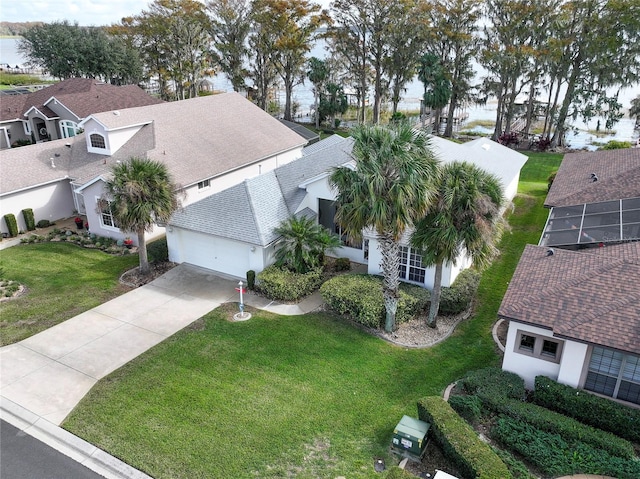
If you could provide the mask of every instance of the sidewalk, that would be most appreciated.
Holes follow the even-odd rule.
[[[106,453],[92,450],[92,445],[85,444],[79,449],[72,445],[80,439],[57,427],[94,385],[99,380],[225,302],[238,301],[237,279],[222,277],[209,270],[182,263],[150,283],[136,289],[20,342],[0,348],[0,418],[28,432],[33,429],[34,436],[71,457],[78,454],[78,450],[91,451],[84,459],[89,468],[95,452],[102,458],[107,457],[107,464],[114,463]],[[281,315],[295,315],[308,313],[319,308],[323,303],[318,292],[299,303],[290,305],[277,303],[248,292],[244,297],[245,304]],[[127,475],[114,474],[105,477],[146,477],[133,475],[128,469]],[[106,469],[110,475],[114,466]],[[121,464],[116,469],[129,467]],[[105,474],[103,469],[95,472]]]

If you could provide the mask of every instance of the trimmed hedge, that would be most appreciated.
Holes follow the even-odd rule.
[[[368,327],[377,328],[383,324],[385,319],[385,309],[382,292],[382,277],[363,274],[344,274],[333,278],[325,282],[320,289],[321,296],[329,307],[338,313],[348,316],[355,321]],[[400,284],[400,295],[396,317],[396,325],[409,320],[427,307],[430,295],[428,290],[414,285]]]
[[[481,399],[485,396],[490,397],[502,397],[520,400],[525,400],[526,391],[523,379],[515,373],[508,372],[496,367],[490,367],[469,372],[460,382],[466,392],[470,394],[477,394]]]
[[[468,269],[464,269],[458,276],[451,287],[442,287],[439,309],[439,314],[446,315],[453,315],[461,313],[469,309],[476,295],[481,277],[480,273],[474,270]]]
[[[449,398],[449,403],[454,410],[469,423],[475,423],[482,417],[482,401],[477,395],[454,395]]]
[[[23,220],[24,219],[27,231],[34,231],[36,228],[34,214],[32,208],[22,209]]]
[[[523,402],[524,384],[519,376],[496,368],[486,368],[471,373],[461,381],[466,391],[477,395],[485,408],[493,412],[506,415],[518,421],[527,423],[540,430],[561,435],[565,440],[578,440],[604,450],[615,456],[631,459],[635,456],[633,445],[629,442],[613,434],[591,427],[571,418],[535,404]],[[453,396],[450,401],[457,397]]]
[[[50,220],[42,219],[44,220],[39,220],[36,225],[37,228],[45,228],[49,226],[53,225],[55,224],[49,221]]]
[[[487,444],[481,441],[473,429],[453,410],[449,404],[440,397],[425,397],[418,402],[418,413],[419,419],[430,423],[434,440],[439,444],[447,458],[454,462],[465,477],[472,477],[478,479],[511,479],[512,475],[505,464]]]
[[[248,270],[246,273],[247,284],[247,288],[250,290],[254,290],[255,288],[256,272],[253,270]]]
[[[4,215],[4,219],[7,226],[9,237],[13,237],[17,236],[19,231],[18,228],[17,221],[14,215],[10,213]]]
[[[312,293],[322,284],[323,276],[323,272],[321,268],[314,269],[304,274],[299,274],[273,265],[266,268],[261,272],[257,274],[257,282],[256,286],[257,290],[269,298],[275,300],[290,301],[294,301]]]
[[[611,476],[620,479],[637,479],[640,475],[640,461],[625,459],[613,456],[604,451],[580,441],[572,440],[567,441],[558,434],[553,434],[539,430],[532,426],[516,419],[501,417],[491,431],[492,437],[497,439],[508,448],[515,451],[523,456],[543,473],[554,477],[581,473]]]
[[[608,399],[599,397],[584,391],[560,384],[544,376],[537,376],[535,380],[535,388],[532,400],[539,405],[571,417],[585,424],[607,431],[636,443],[640,443],[640,410],[628,407]]]

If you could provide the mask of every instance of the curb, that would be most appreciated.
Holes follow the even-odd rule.
[[[108,479],[152,479],[150,476],[134,468],[84,440],[59,427],[4,397],[0,397],[0,418],[33,437]]]
[[[505,352],[505,348],[501,343],[498,337],[497,331],[499,326],[504,322],[504,319],[499,319],[494,325],[492,329],[492,333],[493,339],[496,344],[503,354]]]

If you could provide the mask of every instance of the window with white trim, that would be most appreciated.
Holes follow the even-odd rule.
[[[198,186],[198,190],[201,190],[210,188],[210,180],[208,179],[198,182],[197,188]]]
[[[603,347],[595,346],[592,351],[586,380],[584,385],[584,389],[640,405],[640,356],[624,353]]]
[[[99,202],[100,208],[100,218],[102,226],[109,228],[118,228],[117,222],[115,220],[111,208],[111,204],[107,201],[102,200]]]
[[[77,135],[78,128],[77,123],[70,120],[60,120],[60,127],[62,138],[69,138]]]
[[[97,133],[92,133],[90,136],[90,141],[91,147],[95,148],[106,149],[106,145],[105,138],[101,135]]]
[[[400,246],[400,258],[399,273],[400,279],[413,282],[424,284],[426,275],[426,267],[422,263],[422,256],[413,248],[405,246]]]
[[[526,331],[518,330],[514,350],[517,353],[526,355],[552,362],[559,363],[561,357],[562,349],[564,342],[556,339]]]

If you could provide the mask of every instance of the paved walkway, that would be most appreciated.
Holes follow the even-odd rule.
[[[209,270],[182,263],[158,279],[20,342],[0,348],[0,416],[18,427],[37,426],[40,435],[53,431],[54,435],[64,433],[55,429],[94,385],[99,380],[225,302],[238,301],[237,279],[225,278]],[[248,292],[244,297],[245,304],[282,315],[303,314],[317,309],[323,304],[318,292],[296,305],[279,304]],[[82,444],[85,449],[93,446]]]

